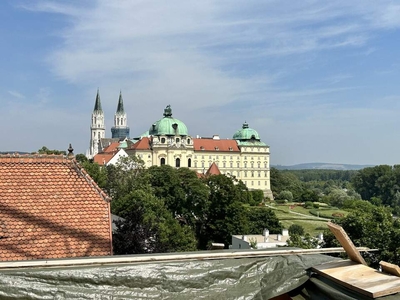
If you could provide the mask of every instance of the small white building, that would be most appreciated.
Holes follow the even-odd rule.
[[[289,234],[287,229],[283,229],[281,234],[269,234],[269,229],[264,229],[263,234],[261,235],[232,235],[232,244],[230,245],[230,249],[251,249],[252,245],[256,245],[256,248],[259,249],[273,248],[279,246],[286,246],[289,239]]]

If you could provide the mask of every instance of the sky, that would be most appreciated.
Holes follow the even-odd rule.
[[[190,135],[211,136],[217,133],[222,138],[230,138],[246,121],[271,148],[271,164],[289,165],[310,162],[361,164],[400,164],[400,83],[400,2],[386,0],[276,1],[262,0],[142,1],[76,0],[65,1],[5,0],[0,2],[0,125],[1,151],[35,151],[44,146],[53,149],[66,150],[70,142],[76,153],[85,153],[89,147],[91,114],[98,88],[106,121],[106,136],[110,137],[119,94],[122,91],[131,137],[140,135],[162,116],[165,106],[171,104],[173,116],[186,124]]]

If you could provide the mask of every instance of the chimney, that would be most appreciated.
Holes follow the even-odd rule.
[[[213,135],[213,139],[216,140],[220,140],[220,139],[219,135]]]
[[[289,234],[288,229],[282,229],[282,236],[289,236]]]
[[[277,240],[280,241],[282,240],[282,235],[280,234],[277,235]]]
[[[67,148],[68,152],[67,157],[71,159],[74,158],[74,154],[73,152],[74,148],[73,150],[72,146],[70,142],[69,146],[68,150]]]
[[[247,236],[246,235],[242,235],[242,240],[247,242]]]
[[[318,236],[318,240],[322,242],[323,240],[323,233],[319,233]]]

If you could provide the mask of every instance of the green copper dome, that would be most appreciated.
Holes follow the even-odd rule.
[[[243,141],[249,140],[253,140],[260,141],[260,139],[259,135],[257,131],[251,128],[249,128],[248,124],[245,122],[242,127],[243,128],[239,130],[233,135],[233,139]]]
[[[162,135],[170,135],[174,136],[177,135],[182,136],[186,136],[188,135],[188,131],[186,125],[181,121],[172,117],[172,110],[169,104],[164,110],[164,117],[156,122],[150,127],[149,131],[149,135],[159,136]]]

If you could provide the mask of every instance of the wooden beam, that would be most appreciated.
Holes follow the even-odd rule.
[[[49,267],[74,266],[94,265],[115,264],[124,263],[122,264],[133,263],[177,261],[192,260],[209,260],[235,258],[280,256],[291,255],[323,254],[332,253],[341,253],[346,251],[342,248],[339,247],[335,248],[307,249],[294,249],[276,248],[272,250],[240,250],[204,251],[185,253],[155,254],[113,256],[99,257],[91,257],[68,259],[35,260],[23,261],[16,261],[0,262],[0,269],[20,268]],[[358,251],[376,251],[376,249],[371,249],[364,247],[359,247]]]
[[[344,229],[340,226],[339,225],[328,222],[327,224],[329,229],[335,236],[341,245],[345,250],[350,259],[351,260],[358,263],[365,265],[367,265],[367,264],[351,240],[348,236]]]
[[[398,277],[382,273],[374,269],[358,263],[348,260],[331,262],[312,267],[312,270],[317,273],[338,283],[339,284],[352,290],[370,297],[375,298],[393,294],[400,292],[400,278]]]
[[[396,276],[400,277],[400,270],[399,266],[383,261],[382,261],[379,263],[382,269],[382,271]]]

